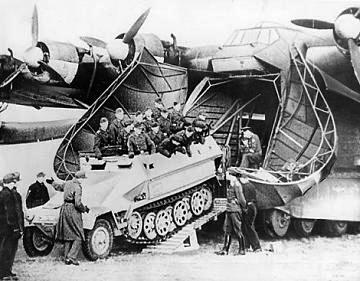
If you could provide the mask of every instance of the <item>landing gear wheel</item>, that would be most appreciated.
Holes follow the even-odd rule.
[[[173,212],[173,209],[175,209],[171,206],[169,206],[165,209],[166,213],[167,211],[170,217],[170,223],[169,232],[171,232],[175,230],[176,228],[176,226],[174,222],[173,215],[172,216]]]
[[[180,200],[174,204],[173,215],[174,222],[177,226],[181,227],[182,226],[186,223],[188,215],[188,209],[186,204],[185,201],[181,200]]]
[[[44,234],[36,227],[27,227],[24,232],[23,241],[24,249],[28,256],[32,257],[41,256],[46,256],[52,251],[54,244],[53,242],[46,238]]]
[[[155,228],[155,221],[156,215],[154,212],[150,212],[145,216],[143,226],[144,235],[150,240],[154,240],[156,238],[157,234]]]
[[[142,218],[140,214],[140,213],[135,211],[135,212],[132,213],[130,218],[128,222],[128,226],[127,229],[129,237],[133,238],[131,239],[135,239],[139,238],[140,235],[142,230],[143,224]]]
[[[197,191],[198,192],[194,192],[191,197],[190,204],[191,211],[194,215],[199,216],[201,215],[204,210],[205,201],[203,196],[201,192]]]
[[[296,233],[299,237],[309,237],[314,228],[314,227],[316,220],[308,219],[294,219],[293,222],[294,229]]]
[[[108,220],[104,219],[100,219],[96,221],[94,228],[90,231],[85,232],[85,240],[83,244],[83,252],[87,259],[94,261],[100,258],[106,258],[109,254],[112,249],[113,243],[113,230]]]
[[[339,221],[334,221],[326,220],[324,221],[323,230],[324,234],[331,237],[337,237],[342,235],[345,234],[346,230],[347,230],[348,224],[347,222]]]
[[[169,232],[171,221],[171,215],[165,210],[161,210],[156,214],[155,223],[155,229],[157,234],[162,237],[167,236],[165,235]]]
[[[205,201],[204,206],[204,211],[208,211],[211,207],[213,202],[213,198],[212,193],[210,189],[206,187],[202,187],[204,188],[201,188],[200,193],[202,194]]]

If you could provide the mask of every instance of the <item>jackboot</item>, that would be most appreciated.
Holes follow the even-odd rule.
[[[238,255],[245,255],[245,241],[243,235],[239,235],[238,239],[239,243],[239,250]]]
[[[216,251],[215,254],[220,255],[228,255],[229,250],[231,243],[231,235],[229,234],[225,234],[224,239],[224,245],[222,249],[220,251]]]

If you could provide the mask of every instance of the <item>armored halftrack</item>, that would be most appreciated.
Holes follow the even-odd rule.
[[[189,222],[192,218],[201,216],[211,208],[217,182],[215,178],[215,159],[221,157],[222,152],[212,137],[207,137],[205,144],[195,144],[191,145],[192,157],[178,153],[169,158],[158,153],[148,156],[139,155],[132,159],[122,156],[105,157],[103,163],[98,163],[96,159],[84,156],[80,158],[81,168],[86,170],[87,177],[83,183],[83,201],[90,209],[89,214],[83,214],[84,227],[86,238],[83,249],[86,257],[91,260],[106,257],[112,249],[114,236],[124,236],[129,242],[147,244],[166,239]],[[63,195],[60,191],[46,205],[32,209],[27,213],[27,222],[24,241],[26,252],[31,256],[48,254],[51,250],[54,243],[54,230],[58,219],[60,208],[63,202]]]

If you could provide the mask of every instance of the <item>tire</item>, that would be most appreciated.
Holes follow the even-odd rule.
[[[308,219],[294,219],[293,222],[294,229],[297,236],[302,238],[307,237],[309,237],[313,230],[315,225],[316,220]]]
[[[90,261],[94,261],[98,259],[102,259],[108,257],[111,251],[113,246],[114,234],[112,227],[109,221],[105,219],[98,219],[95,224],[93,229],[85,232],[85,240],[83,243],[83,252],[85,257]]]
[[[54,242],[49,240],[37,227],[27,227],[24,231],[23,240],[23,244],[25,251],[29,257],[45,256],[49,254],[52,250],[54,245]]]
[[[337,237],[341,236],[346,233],[348,225],[348,223],[347,222],[339,221],[335,221],[325,220],[323,224],[323,232],[326,236],[333,237]]]

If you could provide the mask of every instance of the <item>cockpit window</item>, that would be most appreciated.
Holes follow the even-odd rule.
[[[224,45],[227,46],[235,46],[252,44],[256,43],[265,44],[270,44],[277,40],[279,38],[278,34],[275,29],[265,28],[255,28],[257,29],[237,30],[233,32],[233,33]]]

